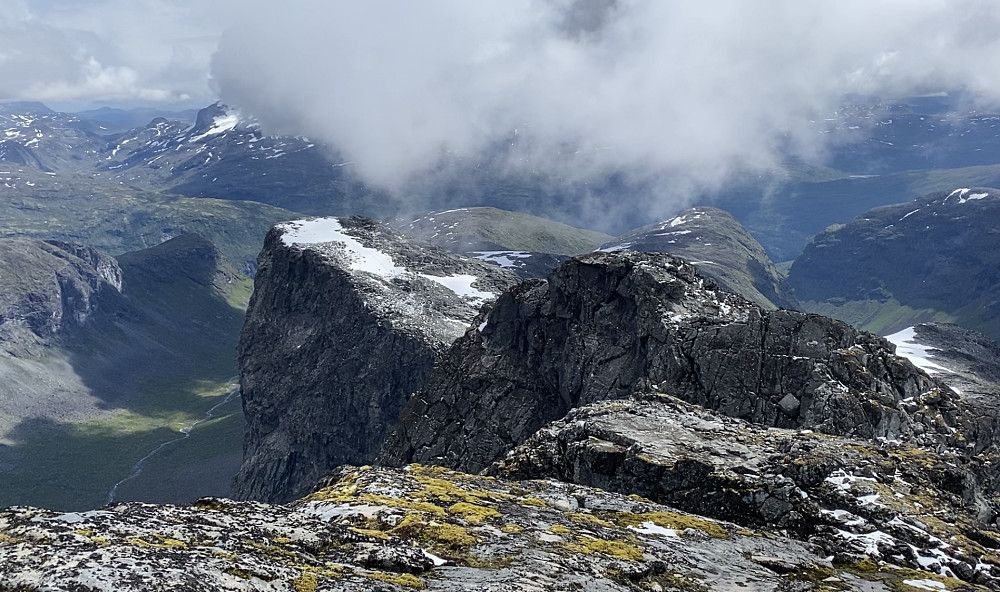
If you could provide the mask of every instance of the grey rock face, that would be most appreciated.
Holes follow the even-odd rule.
[[[365,219],[330,219],[281,225],[270,231],[259,259],[255,287],[239,346],[242,394],[247,422],[244,463],[234,483],[235,494],[243,498],[285,501],[309,492],[317,480],[336,466],[344,463],[363,464],[370,462],[397,420],[400,408],[411,393],[420,388],[433,363],[466,328],[484,302],[517,281],[516,277],[494,266],[409,241],[388,228]]]
[[[570,409],[602,400],[620,399],[651,387],[725,415],[767,426],[814,429],[821,432],[870,439],[880,438],[932,445],[950,442],[952,428],[960,419],[954,395],[894,353],[887,341],[825,317],[789,311],[766,311],[700,277],[690,264],[668,255],[620,252],[597,253],[570,260],[543,281],[527,281],[499,298],[495,306],[475,321],[476,327],[461,338],[403,410],[401,430],[390,440],[381,459],[386,463],[428,462],[479,472],[550,421],[563,417]],[[907,410],[903,400],[921,402],[913,412]]]
[[[8,351],[14,351],[42,340],[48,340],[84,325],[98,309],[105,307],[110,313],[120,305],[121,271],[116,261],[88,247],[57,242],[17,239],[2,239],[0,243],[0,288],[0,340]]]
[[[756,239],[728,212],[713,207],[695,207],[661,223],[637,229],[602,246],[602,251],[631,250],[641,252],[660,252],[682,257],[697,267],[702,276],[711,278],[724,289],[739,294],[765,308],[798,308],[786,282]]]
[[[175,590],[301,592],[305,590],[379,592],[422,589],[459,592],[472,590],[494,592],[560,590],[623,592],[633,590],[744,590],[777,591],[822,589],[816,582],[835,583],[838,590],[861,591],[896,589],[915,573],[861,571],[851,564],[832,565],[822,546],[789,538],[774,530],[750,531],[729,523],[694,516],[647,501],[577,485],[545,481],[514,482],[415,466],[402,470],[342,468],[321,490],[294,504],[281,506],[207,498],[187,507],[117,504],[93,512],[65,514],[21,506],[0,511],[0,590],[117,591]],[[918,576],[955,587],[961,581],[924,572]]]
[[[556,479],[640,496],[703,516],[734,521],[750,528],[779,527],[820,546],[839,563],[859,554],[911,569],[928,569],[933,556],[934,569],[979,583],[1000,584],[988,571],[975,571],[1000,536],[994,522],[998,508],[974,474],[976,469],[992,461],[985,458],[959,460],[950,450],[941,453],[900,443],[875,443],[800,430],[766,428],[718,415],[669,396],[652,394],[631,400],[602,402],[577,409],[542,429],[490,469],[491,473],[518,479]],[[945,522],[930,521],[936,515],[951,517]]]

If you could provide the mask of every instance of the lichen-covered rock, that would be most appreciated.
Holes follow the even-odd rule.
[[[239,348],[241,390],[247,422],[243,465],[233,484],[238,498],[286,502],[310,491],[320,477],[342,463],[369,463],[396,422],[401,407],[411,393],[420,388],[433,363],[468,326],[483,304],[518,279],[500,268],[414,242],[369,219],[328,219],[280,224],[270,232],[258,260],[259,268]]]
[[[720,290],[683,260],[664,254],[617,252],[592,254],[572,259],[550,274],[547,281],[528,281],[501,296],[492,309],[483,313],[434,370],[425,386],[404,408],[401,428],[392,438],[380,458],[388,464],[426,462],[479,472],[550,421],[563,417],[572,408],[607,399],[620,399],[653,387],[716,412],[766,426],[812,429],[826,433],[869,439],[899,440],[919,445],[955,444],[954,431],[962,419],[954,394],[893,353],[893,346],[883,339],[825,317],[784,310],[766,311],[738,296]]]
[[[571,411],[566,417],[545,427],[489,470],[509,478],[552,478],[640,496],[704,516],[733,521],[751,528],[778,527],[821,546],[825,553],[844,563],[861,555],[909,569],[928,569],[970,581],[1000,585],[996,568],[1000,531],[996,526],[997,502],[976,478],[976,470],[996,462],[996,455],[962,459],[949,450],[935,451],[897,442],[874,443],[802,430],[766,428],[713,413],[670,396],[650,394],[638,399],[602,402]]]
[[[548,481],[512,482],[413,465],[404,470],[342,468],[320,490],[294,504],[281,506],[207,498],[187,507],[122,503],[91,512],[65,514],[20,506],[0,511],[0,590],[71,592],[175,590],[224,591],[402,591],[420,589],[448,591],[498,591],[589,590],[616,592],[632,590],[835,590],[876,591],[899,590],[909,580],[953,588],[962,584],[959,579],[874,561],[862,555],[832,564],[822,546],[790,539],[775,531],[751,529],[688,514],[644,500],[582,486]]]

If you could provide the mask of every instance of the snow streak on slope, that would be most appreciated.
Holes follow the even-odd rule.
[[[916,341],[915,327],[911,326],[891,335],[884,337],[896,346],[896,354],[906,358],[917,367],[930,374],[948,373],[952,371],[930,360],[932,349]]]

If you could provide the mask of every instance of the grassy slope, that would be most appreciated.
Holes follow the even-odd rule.
[[[0,236],[57,239],[86,244],[114,255],[154,246],[169,238],[185,233],[196,233],[216,243],[228,261],[239,268],[255,259],[267,231],[273,223],[301,217],[298,213],[253,202],[180,197],[153,191],[144,191],[113,183],[104,178],[78,175],[48,175],[25,168],[19,172],[15,188],[0,191],[5,207],[0,208]]]
[[[510,250],[569,255],[575,255],[590,252],[612,238],[607,234],[573,227],[541,217],[489,207],[473,207],[423,215],[409,223],[399,224],[405,230],[436,243],[448,246],[457,245],[458,250],[473,250],[464,247],[463,242],[477,249],[476,243],[491,244],[498,250]]]

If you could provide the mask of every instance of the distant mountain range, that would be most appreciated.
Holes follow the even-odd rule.
[[[0,104],[0,167],[6,166],[0,198],[12,187],[28,192],[27,182],[44,186],[44,179],[32,178],[27,169],[65,176],[83,176],[92,184],[119,185],[186,196],[255,201],[311,215],[364,215],[387,219],[403,213],[484,206],[533,214],[616,235],[658,221],[641,205],[658,199],[656,186],[615,172],[586,182],[548,177],[544,172],[513,172],[502,163],[520,150],[516,136],[492,147],[475,160],[450,159],[408,185],[404,195],[391,195],[358,179],[352,164],[333,147],[302,137],[268,136],[253,118],[218,103],[191,115],[101,110],[75,114],[57,113],[38,103]],[[811,123],[817,136],[827,141],[827,154],[813,163],[790,157],[782,169],[760,177],[735,179],[716,194],[689,195],[684,205],[710,205],[729,211],[756,239],[774,261],[791,261],[812,237],[833,223],[843,223],[876,206],[903,202],[928,193],[962,186],[1000,186],[1000,114],[980,112],[964,107],[960,97],[923,97],[893,101],[861,98]],[[153,116],[143,124],[122,131],[125,125],[148,115]],[[602,203],[614,207],[614,217],[601,214]],[[591,205],[581,209],[581,198]]]

